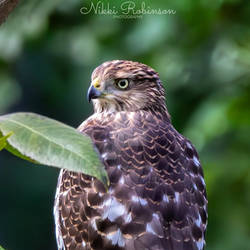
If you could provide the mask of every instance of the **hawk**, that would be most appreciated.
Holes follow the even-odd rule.
[[[200,250],[204,249],[205,242],[204,238],[207,224],[207,206],[206,191],[202,168],[196,151],[192,143],[175,130],[171,123],[170,117],[165,102],[165,92],[157,72],[148,66],[137,62],[121,60],[114,60],[103,63],[92,72],[92,82],[88,92],[88,99],[93,101],[94,113],[78,127],[79,131],[89,136],[97,150],[108,174],[110,181],[110,185],[107,191],[101,182],[95,178],[79,173],[61,170],[59,177],[54,210],[58,249],[63,250],[112,250]]]

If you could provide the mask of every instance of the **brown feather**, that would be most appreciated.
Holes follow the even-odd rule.
[[[205,185],[202,170],[197,153],[192,144],[175,130],[171,124],[167,110],[150,110],[103,112],[93,115],[80,126],[79,130],[90,137],[98,150],[110,179],[110,186],[107,193],[101,182],[94,178],[81,174],[62,170],[59,177],[55,206],[55,213],[57,233],[57,240],[59,249],[94,249],[141,250],[145,249],[156,250],[199,250],[204,248],[207,219],[207,203]],[[98,69],[94,74],[109,72],[105,69]],[[123,64],[119,64],[121,68]]]

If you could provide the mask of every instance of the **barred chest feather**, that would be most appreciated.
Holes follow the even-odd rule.
[[[80,249],[154,250],[200,250],[204,248],[204,238],[207,222],[207,205],[205,185],[202,170],[196,151],[190,142],[177,132],[172,126],[166,115],[144,111],[137,112],[125,112],[96,114],[92,116],[79,127],[80,131],[89,135],[98,151],[110,178],[110,186],[107,193],[102,184],[94,178],[81,174],[62,170],[59,177],[54,211],[55,215],[57,239],[59,248],[67,250]]]

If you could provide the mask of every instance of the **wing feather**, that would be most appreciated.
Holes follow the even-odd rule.
[[[101,183],[94,178],[84,175],[62,170],[60,175],[55,204],[56,229],[59,248],[64,249],[114,249],[187,250],[198,250],[203,249],[205,244],[204,235],[206,230],[207,216],[207,205],[205,185],[202,170],[197,153],[193,145],[173,128],[168,118],[159,113],[155,114],[150,112],[141,111],[139,112],[121,112],[110,114],[101,114],[92,116],[79,127],[80,132],[89,135],[99,152],[109,176],[111,184],[107,193]]]

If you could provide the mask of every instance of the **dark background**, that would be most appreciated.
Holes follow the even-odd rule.
[[[250,1],[232,0],[195,1],[191,0],[175,1],[144,1],[152,9],[173,9],[177,13],[170,15],[145,15],[133,18],[115,18],[111,15],[99,15],[92,12],[86,15],[80,14],[80,7],[90,6],[90,1],[72,0],[27,0],[21,2],[5,23],[0,28],[0,114],[20,111],[33,112],[48,116],[76,127],[92,113],[92,107],[87,103],[86,94],[92,70],[102,62],[113,59],[126,59],[138,61],[148,64],[159,72],[166,89],[168,107],[174,126],[194,143],[199,153],[204,170],[207,186],[209,205],[209,220],[207,234],[207,250],[250,250],[250,89]],[[0,244],[8,250],[56,250],[53,216],[53,206],[58,170],[53,168],[33,165],[15,157],[3,150],[0,154]],[[121,1],[110,0],[102,2],[106,5],[119,7]]]

